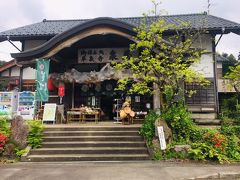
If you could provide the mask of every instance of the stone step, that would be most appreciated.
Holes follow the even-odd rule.
[[[192,113],[192,118],[195,119],[216,119],[217,116],[216,113]]]
[[[139,131],[44,131],[44,136],[91,136],[89,135],[96,136],[131,136],[131,135],[135,136],[139,135]]]
[[[222,127],[219,125],[199,125],[199,127],[206,129],[216,129]]]
[[[221,124],[221,120],[215,119],[196,119],[194,120],[197,124],[202,125],[220,125]]]
[[[43,142],[51,142],[68,141],[66,142],[73,141],[125,141],[123,140],[130,141],[139,141],[144,139],[140,136],[55,136],[53,137],[43,137]]]
[[[146,145],[144,141],[90,141],[84,142],[84,141],[82,142],[43,142],[42,144],[42,148],[51,148],[56,147],[54,148],[69,147],[145,147]]]
[[[127,131],[139,131],[140,129],[140,127],[133,127],[126,125],[127,126],[122,126],[118,127],[114,126],[104,126],[106,127],[98,126],[81,126],[75,127],[77,126],[73,127],[46,127],[45,126],[44,131],[124,131],[122,130]]]
[[[25,161],[38,162],[54,162],[73,161],[127,161],[146,160],[150,160],[150,158],[148,154],[89,154],[65,154],[63,155],[59,154],[55,155],[57,154],[53,155],[29,155],[25,160]]]
[[[145,147],[83,147],[81,148],[47,148],[33,149],[30,153],[30,155],[39,155],[66,154],[144,154],[148,153],[147,148]]]

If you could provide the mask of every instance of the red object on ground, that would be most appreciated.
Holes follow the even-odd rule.
[[[51,78],[49,78],[48,81],[48,90],[51,91],[55,90],[56,88],[54,84],[53,83]]]
[[[58,88],[58,96],[63,97],[65,94],[65,86],[63,85],[59,85]]]

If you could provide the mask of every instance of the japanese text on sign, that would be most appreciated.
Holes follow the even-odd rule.
[[[78,63],[104,63],[113,62],[117,62],[121,61],[123,56],[127,56],[129,54],[129,50],[126,48],[94,48],[92,49],[79,49],[78,52]]]
[[[165,150],[166,148],[166,142],[164,134],[163,126],[159,126],[157,127],[159,138],[160,146],[161,150]]]

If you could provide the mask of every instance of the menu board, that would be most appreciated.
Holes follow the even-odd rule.
[[[22,91],[24,92],[19,92],[18,99],[18,103],[17,114],[22,116],[24,120],[32,120],[34,118],[35,102],[35,93],[30,91]]]
[[[56,109],[57,105],[54,103],[45,103],[44,107],[43,118],[43,122],[46,121],[52,121],[54,124],[55,122]]]

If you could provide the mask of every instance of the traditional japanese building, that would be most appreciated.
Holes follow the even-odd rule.
[[[114,91],[117,80],[122,76],[115,73],[109,64],[113,61],[117,62],[120,61],[122,56],[128,53],[129,44],[134,42],[135,31],[133,29],[141,24],[143,17],[115,18],[103,18],[71,20],[44,20],[40,22],[2,32],[0,34],[0,41],[20,41],[22,44],[22,52],[10,54],[16,60],[17,64],[23,67],[35,67],[36,59],[42,58],[50,60],[50,76],[53,80],[53,84],[57,81],[62,81],[65,85],[65,94],[63,101],[66,109],[83,105],[98,107],[104,112],[104,119],[112,119],[114,115],[112,113],[116,99],[122,99],[129,95],[127,93]],[[194,64],[193,67],[200,72],[211,82],[210,86],[202,88],[192,84],[185,85],[189,89],[196,89],[198,92],[191,97],[185,97],[190,111],[195,112],[195,118],[200,118],[200,113],[209,115],[215,118],[218,111],[218,89],[216,77],[217,71],[217,67],[215,55],[216,47],[220,39],[216,39],[216,35],[222,35],[230,33],[235,33],[240,35],[240,24],[214,16],[203,13],[204,14],[193,14],[162,16],[161,18],[165,20],[167,24],[172,24],[177,26],[182,22],[186,22],[191,24],[193,28],[198,28],[203,26],[208,30],[196,42],[196,47],[206,49],[205,53],[198,64]],[[157,93],[152,96],[147,96],[131,95],[133,109],[138,112],[144,112],[150,109],[159,109],[159,99]],[[59,98],[57,95],[57,90],[53,88],[50,92],[50,97],[49,101],[59,103]],[[149,25],[160,17],[147,17],[145,22]],[[23,81],[24,77],[19,75],[19,89],[24,88]],[[168,29],[165,33],[166,37],[175,33],[174,29]]]

